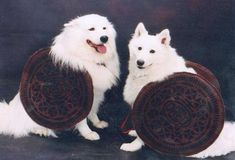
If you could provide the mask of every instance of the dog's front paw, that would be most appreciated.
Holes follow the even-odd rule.
[[[109,126],[108,122],[104,121],[100,121],[98,122],[93,125],[97,128],[104,129],[102,128],[107,128]]]
[[[141,149],[142,145],[138,145],[131,143],[125,143],[121,145],[120,149],[124,151],[134,152],[140,149]]]
[[[137,137],[137,134],[135,130],[130,130],[132,131],[129,131],[128,135],[133,137]]]
[[[96,132],[92,131],[82,136],[84,137],[84,138],[92,141],[97,140],[101,139],[100,138],[100,137]]]

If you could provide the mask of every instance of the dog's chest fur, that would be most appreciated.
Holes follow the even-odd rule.
[[[168,64],[160,66],[156,66],[152,68],[145,71],[139,70],[138,69],[134,71],[130,70],[130,74],[129,74],[125,85],[123,94],[124,96],[124,100],[129,104],[132,106],[139,93],[144,86],[151,82],[160,82],[162,81],[171,75],[177,72],[185,72],[196,73],[192,68],[188,68],[185,66],[185,62],[183,58],[179,56],[175,55],[174,57]]]

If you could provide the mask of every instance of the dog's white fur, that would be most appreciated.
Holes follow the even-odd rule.
[[[99,120],[97,113],[100,105],[104,99],[104,93],[114,85],[116,85],[120,73],[119,68],[119,60],[116,48],[115,37],[116,39],[116,32],[112,24],[108,20],[107,18],[96,14],[92,14],[78,17],[65,24],[61,33],[55,38],[51,48],[50,54],[53,58],[55,63],[60,65],[62,67],[70,67],[75,70],[79,70],[88,71],[92,79],[94,91],[94,98],[91,111],[88,117],[76,125],[75,127],[85,139],[96,140],[100,139],[99,135],[95,132],[91,130],[87,124],[87,118],[93,123],[94,126],[98,128],[104,128],[108,126],[107,122]],[[21,102],[19,92],[14,99],[8,104],[4,102],[0,103],[0,133],[8,135],[12,135],[15,137],[27,136],[30,132],[46,136],[56,136],[52,130],[43,127],[35,123],[26,113]],[[92,47],[88,45],[87,40],[89,40],[96,44],[102,44],[106,47],[106,53],[100,54]],[[105,44],[102,43],[100,39],[101,36],[107,36],[108,40]],[[89,29],[93,27],[93,31]]]
[[[132,39],[130,40],[129,45],[130,58],[129,61],[129,74],[127,78],[123,93],[125,101],[132,106],[138,94],[143,87],[148,83],[158,81],[162,81],[171,75],[177,72],[187,72],[197,74],[192,68],[187,68],[185,64],[185,60],[180,56],[176,53],[175,49],[170,46],[170,41],[171,39],[168,28],[164,30],[158,34],[154,35],[149,35],[143,24],[144,23],[139,23],[136,28]],[[203,157],[223,155],[235,150],[235,124],[229,122],[225,122],[223,130],[218,139],[209,147],[205,150],[193,156],[194,157]],[[126,143],[122,144],[121,149],[127,151],[137,151],[145,144],[138,136],[134,130],[129,132],[129,135],[137,137],[134,141],[130,143]],[[145,61],[142,69],[138,68],[137,61],[140,60]],[[150,50],[154,50],[156,53],[150,53]],[[141,50],[137,49],[141,46]]]

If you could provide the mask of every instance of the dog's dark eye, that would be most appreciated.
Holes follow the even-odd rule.
[[[142,47],[138,47],[138,50],[142,50]]]
[[[91,31],[94,31],[96,29],[93,27],[87,30]]]
[[[103,30],[106,30],[106,27],[103,27]]]
[[[150,50],[150,54],[151,52],[152,54],[155,53],[155,50]]]

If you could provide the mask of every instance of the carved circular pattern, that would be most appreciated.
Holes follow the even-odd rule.
[[[89,113],[92,105],[93,99],[93,91],[91,78],[87,72],[75,71],[67,67],[56,66],[52,61],[52,59],[49,55],[49,49],[44,49],[39,51],[32,55],[26,64],[24,68],[21,80],[20,93],[21,100],[26,111],[31,118],[37,123],[48,128],[59,130],[71,128],[77,123],[86,117]]]
[[[222,130],[224,121],[224,109],[222,99],[216,88],[208,82],[198,75],[187,73],[177,73],[160,83],[154,82],[147,85],[140,92],[134,104],[133,113],[132,111],[133,124],[140,138],[149,146],[155,150],[166,154],[187,155],[195,154],[205,149],[212,144]]]
[[[197,63],[192,62],[190,61],[186,61],[186,66],[189,67],[193,68],[197,73],[198,74],[203,77],[218,89],[219,92],[220,90],[220,86],[218,81],[216,77],[210,70],[203,66]]]

